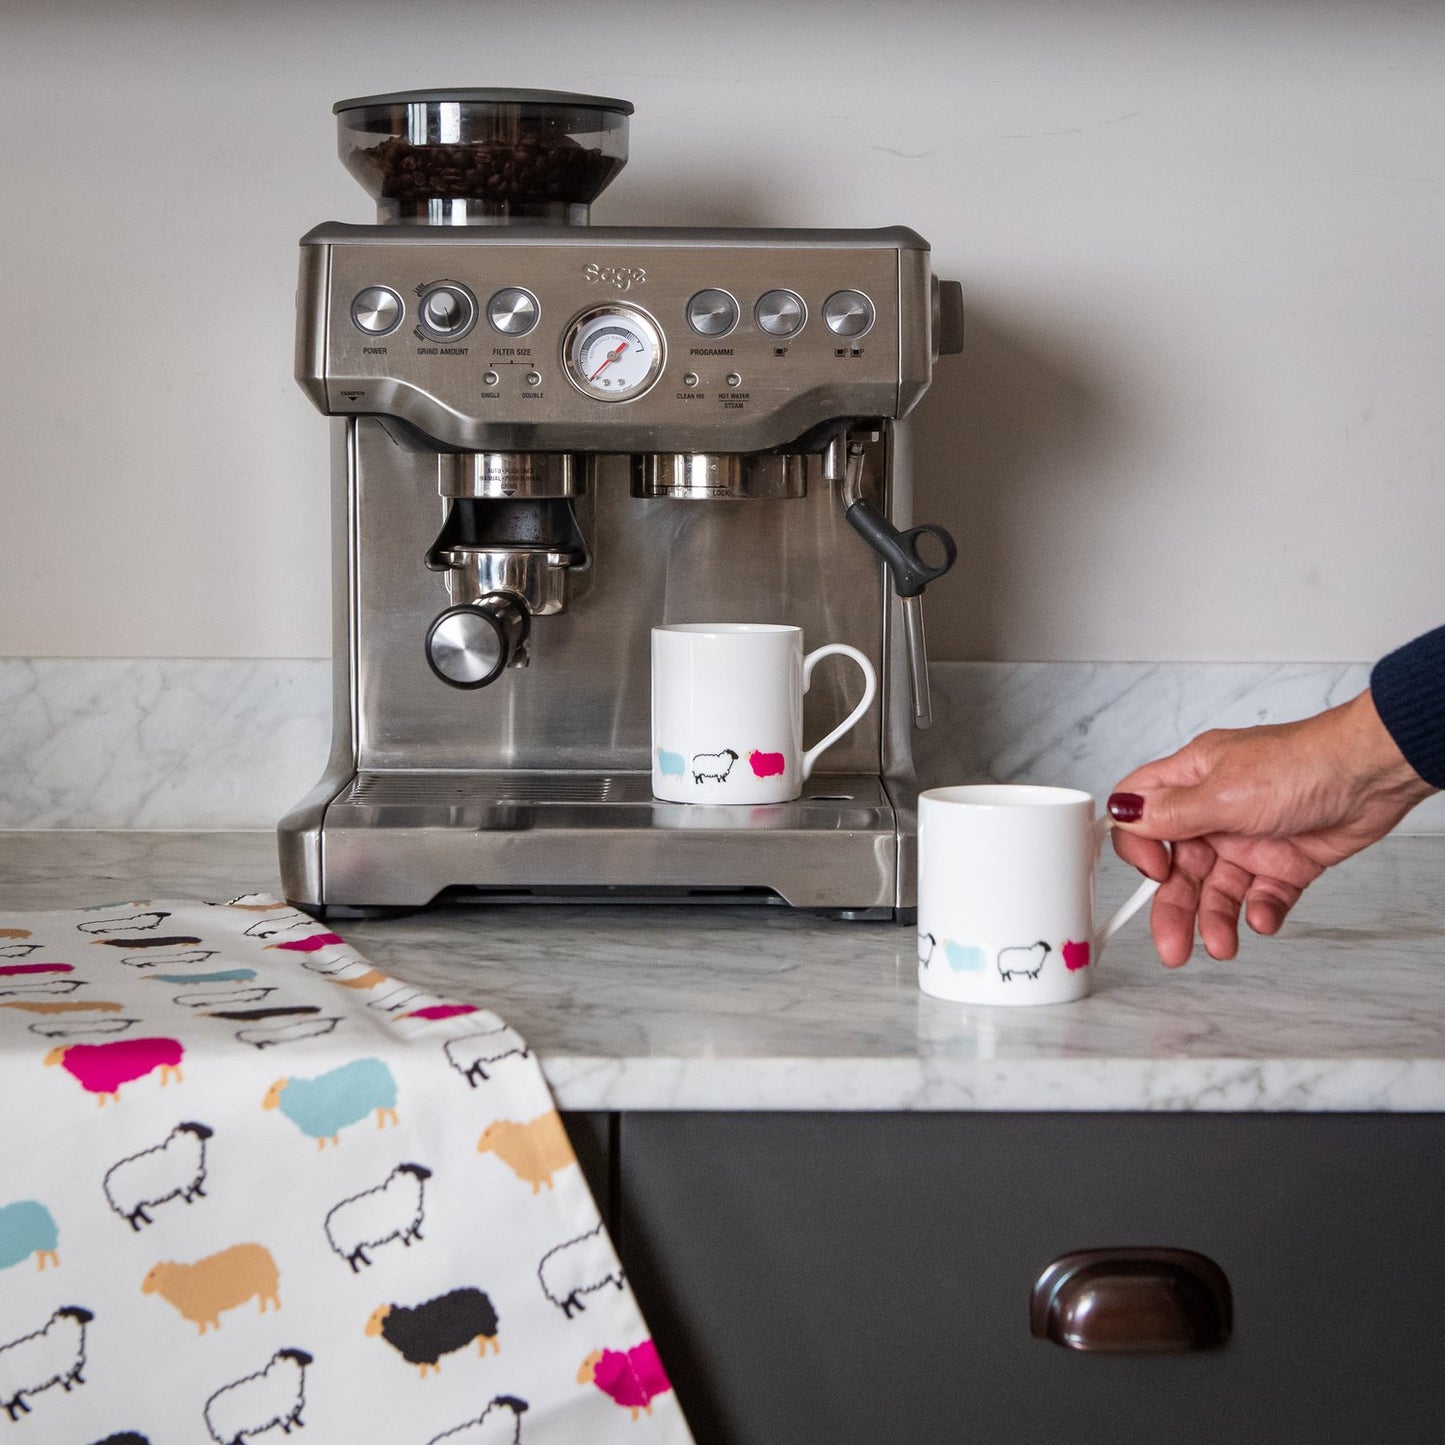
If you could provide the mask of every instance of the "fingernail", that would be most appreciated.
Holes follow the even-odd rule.
[[[1139,821],[1143,815],[1145,799],[1141,796],[1133,793],[1115,793],[1108,798],[1107,808],[1112,820],[1122,823],[1131,823]]]

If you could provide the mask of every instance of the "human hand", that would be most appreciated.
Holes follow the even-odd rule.
[[[1434,789],[1410,767],[1380,720],[1368,689],[1350,702],[1296,723],[1206,732],[1169,757],[1148,764],[1123,778],[1108,801],[1117,855],[1161,883],[1151,909],[1151,929],[1160,959],[1171,968],[1185,963],[1192,951],[1196,928],[1211,958],[1229,959],[1237,952],[1240,909],[1254,933],[1275,934],[1302,893],[1323,871],[1380,839]]]

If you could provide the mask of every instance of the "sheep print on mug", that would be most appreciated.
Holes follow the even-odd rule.
[[[310,916],[274,899],[246,894],[223,902],[126,902],[75,911],[0,915],[0,1096],[7,1149],[0,1182],[0,1435],[13,1424],[17,1438],[127,1445],[414,1441],[419,1445],[611,1445],[685,1445],[692,1437],[534,1055],[523,1037],[486,1007],[432,996],[377,969]]]

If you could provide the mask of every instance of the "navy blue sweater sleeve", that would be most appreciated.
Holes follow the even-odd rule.
[[[1408,761],[1421,778],[1437,788],[1445,788],[1445,625],[1395,650],[1375,664],[1370,681],[1374,704],[1385,726]]]

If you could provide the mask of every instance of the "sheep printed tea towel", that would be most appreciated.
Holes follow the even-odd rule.
[[[0,915],[0,1444],[97,1445],[101,1442],[334,1445],[671,1445],[691,1438],[533,1055],[496,1014],[424,994],[378,971],[324,925],[278,901],[248,895],[226,903],[128,902],[77,911]]]

